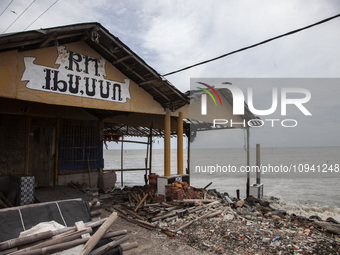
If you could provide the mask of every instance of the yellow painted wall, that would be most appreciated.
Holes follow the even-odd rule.
[[[24,57],[32,57],[36,58],[34,64],[46,66],[53,68],[60,67],[54,63],[58,56],[57,47],[50,47],[48,48],[22,52],[13,51],[0,53],[0,97],[4,97],[51,104],[102,109],[121,111],[139,112],[159,114],[164,114],[164,110],[161,105],[152,98],[153,97],[132,81],[130,81],[130,93],[131,99],[127,99],[126,103],[121,103],[69,95],[59,94],[49,92],[34,90],[26,88],[27,81],[20,81],[25,70]],[[78,42],[64,45],[66,49],[80,54],[99,59],[101,56],[84,42]],[[122,74],[121,72],[108,62],[105,63],[106,75],[105,79],[116,81],[124,83],[124,79],[130,78]]]

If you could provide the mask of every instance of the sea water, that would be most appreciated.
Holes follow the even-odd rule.
[[[267,167],[267,172],[259,174],[263,185],[265,197],[273,196],[281,199],[279,207],[286,210],[287,212],[305,216],[318,215],[323,218],[332,217],[340,222],[340,174],[339,170],[340,158],[340,147],[314,147],[310,148],[261,148],[260,159],[263,168]],[[241,172],[247,165],[247,157],[245,149],[192,149],[190,153],[191,185],[198,188],[206,186],[209,182],[213,182],[209,189],[215,189],[221,192],[227,192],[231,196],[236,196],[236,190],[240,189],[241,197],[246,197],[247,172]],[[146,150],[126,150],[123,154],[123,168],[145,168]],[[105,169],[121,169],[121,152],[117,150],[104,150]],[[143,185],[145,171],[123,172],[123,186]],[[153,150],[152,157],[152,171],[162,176],[164,159],[163,150]],[[177,172],[176,150],[173,150],[171,156],[171,171],[173,175]],[[250,166],[256,166],[256,154],[255,149],[250,149]],[[256,172],[250,172],[250,185],[256,183]],[[121,174],[117,171],[117,187],[120,187]],[[184,170],[187,166],[187,151],[184,151]]]

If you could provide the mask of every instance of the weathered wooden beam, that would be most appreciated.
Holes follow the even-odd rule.
[[[91,252],[90,255],[98,255],[103,254],[103,252],[107,251],[123,243],[129,239],[128,235],[123,237],[117,240],[111,242],[96,249]]]
[[[88,240],[84,246],[82,251],[82,255],[88,255],[92,250],[101,238],[106,232],[108,229],[113,223],[117,218],[118,216],[116,212],[113,212],[109,217],[101,226],[92,237]]]
[[[114,65],[119,63],[123,61],[132,57],[132,55],[129,55],[125,56],[116,60],[110,63]]]
[[[136,213],[137,211],[142,204],[148,196],[148,194],[146,194],[136,207],[134,210]]]

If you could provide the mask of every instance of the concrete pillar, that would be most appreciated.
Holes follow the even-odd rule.
[[[170,138],[171,130],[171,123],[170,110],[166,109],[166,113],[164,121],[164,176],[169,177],[171,174],[171,163],[170,165],[171,159],[171,136]]]
[[[183,173],[183,113],[181,112],[179,112],[178,120],[177,135],[177,173],[178,175],[182,175]]]

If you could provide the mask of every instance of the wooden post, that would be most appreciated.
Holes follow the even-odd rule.
[[[89,153],[86,153],[87,161],[88,171],[89,185],[90,189],[92,187],[91,174],[90,166]]]
[[[84,255],[88,255],[92,250],[104,234],[105,234],[108,229],[117,218],[118,216],[116,212],[113,212],[109,217],[95,233],[86,243],[84,246],[81,254]]]
[[[104,125],[102,120],[99,120],[98,125],[99,136],[98,140],[100,144],[99,146],[103,147],[103,139]],[[97,184],[99,189],[103,190],[104,188],[104,183],[103,168],[99,168],[98,171],[98,182]],[[99,160],[103,160],[102,157],[101,159],[97,159]]]
[[[166,109],[166,114],[164,120],[164,176],[169,177],[170,177],[171,173],[171,121],[170,110],[168,109]]]
[[[145,185],[147,185],[148,179],[148,172],[147,167],[148,169],[149,152],[150,141],[150,137],[148,135],[147,147],[145,161],[145,176],[144,174]]]
[[[124,148],[123,144],[124,142],[124,137],[122,134],[121,147],[121,170],[123,170],[123,160],[124,150],[123,152]],[[123,171],[121,171],[121,185],[123,188]]]
[[[188,142],[187,149],[187,168],[186,173],[189,174],[189,178],[190,176],[190,133],[189,131],[189,136],[187,138]]]
[[[260,163],[261,165],[260,160],[260,144],[256,144],[256,163],[257,167],[256,178],[256,184],[261,184],[260,171]]]
[[[152,172],[152,132],[153,128],[151,125],[150,130],[150,145],[149,150],[150,148],[149,159],[149,176]]]
[[[146,194],[136,207],[134,210],[136,213],[137,211],[142,204],[148,196],[148,194]]]
[[[247,133],[247,166],[249,170],[250,164],[250,146],[249,142],[250,138],[250,134],[249,125],[246,129]],[[246,197],[249,197],[250,187],[250,172],[248,170],[247,174],[246,195]]]
[[[28,175],[29,175],[30,152],[30,136],[31,120],[31,116],[26,116],[26,133],[25,150],[26,150],[25,157],[25,174]]]
[[[57,186],[58,184],[58,170],[59,152],[59,147],[60,133],[60,129],[61,121],[58,117],[56,127],[55,151],[55,174],[54,185]]]
[[[179,114],[177,122],[178,123],[177,128],[177,174],[179,175],[183,175],[183,113],[181,112],[179,112]]]

